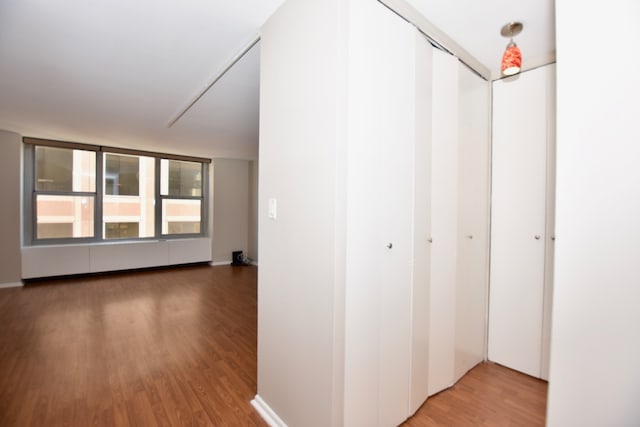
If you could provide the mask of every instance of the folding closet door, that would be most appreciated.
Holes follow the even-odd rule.
[[[547,172],[546,193],[546,230],[545,251],[545,271],[542,333],[541,379],[549,380],[552,312],[553,300],[555,245],[555,215],[556,159],[556,64],[545,66],[547,81],[546,87],[547,91],[547,162],[546,166]]]
[[[377,2],[354,0],[349,3],[349,24],[347,153],[347,222],[346,231],[344,425],[389,426],[398,425],[417,410],[428,396],[454,384],[458,365],[466,369],[484,355],[484,318],[486,282],[488,113],[488,86],[468,76],[456,57],[435,48],[411,25]],[[476,235],[476,241],[462,245],[458,237],[462,229]],[[457,287],[459,270],[469,267],[473,270],[461,288]],[[461,266],[458,261],[459,246],[468,246],[464,262],[470,265]],[[463,144],[460,140],[461,120],[470,125]],[[459,204],[475,208],[459,217]],[[460,147],[470,150],[463,159]],[[460,170],[459,162],[470,169]],[[466,193],[460,194],[461,182]]]
[[[355,0],[349,3],[349,23],[347,157],[347,202],[345,303],[344,426],[390,426],[400,424],[408,415],[410,389],[412,245],[414,150],[415,49],[416,29],[379,3],[366,0]]]
[[[415,132],[413,193],[413,264],[411,320],[412,324],[411,368],[410,377],[411,385],[409,414],[415,413],[428,397],[429,358],[429,318],[430,308],[429,304],[431,265],[431,153],[432,123],[432,68],[433,47],[423,35],[416,32],[415,105]]]
[[[453,385],[454,380],[456,295],[458,215],[458,106],[459,71],[457,58],[434,48],[433,53],[432,85],[431,196],[431,261],[430,276],[428,382],[429,396]]]
[[[546,271],[546,250],[553,238],[547,222],[548,208],[549,150],[553,150],[553,137],[549,131],[549,105],[553,103],[549,87],[553,82],[554,67],[547,66],[523,73],[516,77],[493,82],[493,138],[491,268],[488,355],[490,360],[537,377],[542,376],[544,338],[545,286],[551,278]]]
[[[486,315],[488,282],[489,198],[490,160],[490,83],[478,76],[459,62],[459,116],[458,179],[458,228],[455,332],[455,356],[454,381],[458,380],[469,370],[484,359],[486,352]]]

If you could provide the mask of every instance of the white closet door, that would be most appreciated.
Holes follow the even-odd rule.
[[[434,48],[433,55],[432,123],[432,160],[431,225],[432,229],[429,331],[429,367],[428,382],[429,396],[452,385],[454,381],[455,339],[456,258],[457,244],[458,138],[458,64],[457,58]]]
[[[398,425],[407,418],[409,408],[411,336],[411,304],[413,192],[413,179],[415,76],[415,28],[377,2],[357,0],[350,2],[348,84],[347,238],[346,288],[345,293],[345,351],[344,426],[387,426]]]
[[[416,33],[416,68],[415,72],[416,90],[415,126],[416,130],[415,141],[414,169],[415,173],[414,182],[413,259],[412,310],[412,334],[410,414],[415,413],[428,397],[429,341],[429,301],[431,244],[428,242],[431,235],[431,187],[432,87],[432,47],[422,34]]]
[[[546,73],[544,67],[521,74],[517,77],[493,82],[493,150],[491,256],[491,270],[488,355],[490,360],[537,377],[541,374],[541,355],[545,245],[547,132],[546,123]]]
[[[542,333],[541,379],[549,380],[549,367],[551,332],[551,322],[554,268],[555,240],[555,223],[556,149],[556,100],[555,81],[556,65],[544,66],[547,77],[547,182],[546,187],[547,191],[546,224],[545,261],[544,302]]]
[[[455,367],[454,381],[458,380],[469,370],[484,359],[486,352],[486,323],[488,280],[488,254],[490,134],[490,83],[479,77],[462,64],[459,64],[459,136],[458,165],[459,182],[458,193],[458,243],[455,336]]]

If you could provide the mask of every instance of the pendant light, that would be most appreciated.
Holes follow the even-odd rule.
[[[522,59],[522,55],[520,50],[513,40],[513,37],[519,34],[523,28],[523,24],[519,22],[512,22],[503,26],[501,30],[501,36],[510,38],[510,42],[507,46],[502,58],[501,67],[502,74],[505,76],[515,75],[521,71]]]

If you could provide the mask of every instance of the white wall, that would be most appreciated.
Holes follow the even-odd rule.
[[[0,286],[19,283],[21,278],[20,232],[21,228],[21,196],[22,188],[20,184],[22,180],[22,137],[15,133],[0,130],[0,201],[0,255]]]
[[[214,199],[213,204],[213,263],[231,263],[233,251],[243,251],[248,257],[249,243],[250,211],[250,174],[251,162],[245,160],[227,159],[216,158],[213,163],[213,195]]]
[[[341,343],[341,319],[343,315],[344,239],[340,230],[344,228],[344,198],[342,184],[344,172],[344,74],[343,42],[345,27],[342,23],[343,1],[289,0],[266,22],[262,32],[259,198],[258,349],[258,395],[253,403],[273,410],[290,426],[325,427],[338,424],[342,412]],[[269,199],[277,200],[277,219],[267,217]]]
[[[637,426],[640,419],[640,262],[640,141],[640,82],[637,71],[640,67],[638,52],[640,5],[636,0],[611,0],[605,5],[587,2],[580,3],[558,0],[556,4],[557,37],[557,181],[555,281],[547,425],[551,427],[578,426]]]
[[[427,398],[427,377],[434,377],[440,390],[453,384],[455,372],[463,372],[484,357],[484,311],[486,304],[489,83],[466,74],[456,58],[440,51],[432,52],[437,72],[433,72],[431,47],[415,28],[379,3],[368,0],[317,2],[310,0],[289,0],[265,25],[262,36],[259,219],[258,334],[258,394],[252,403],[273,425],[338,426],[397,426]],[[468,267],[456,262],[459,227],[476,235],[480,253],[468,251],[479,277],[456,288],[456,272]],[[465,145],[472,145],[468,159],[458,152],[458,120],[465,121]],[[457,203],[478,204],[479,218],[458,217]],[[434,271],[428,268],[430,248],[438,245]],[[465,180],[465,195],[458,195],[458,177]],[[433,246],[429,244],[431,222],[435,222]],[[473,171],[457,171],[461,161]],[[433,210],[430,206],[430,192],[436,193]],[[431,162],[431,138],[439,140],[435,145]],[[436,276],[438,289],[428,285]],[[429,306],[430,292],[438,301]],[[270,219],[270,205],[278,207]],[[422,282],[412,290],[412,279]],[[471,104],[459,110],[459,101]],[[460,312],[455,310],[459,294]]]

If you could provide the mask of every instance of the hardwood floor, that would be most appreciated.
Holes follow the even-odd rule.
[[[257,269],[253,267],[204,266],[51,280],[29,284],[23,288],[0,289],[0,426],[200,426],[267,426],[249,404],[256,392],[256,283]],[[404,425],[408,427],[439,426],[543,426],[547,384],[492,364],[481,364],[451,389],[433,397]]]
[[[155,426],[207,425],[224,426],[267,426],[249,404],[256,391],[256,267],[197,266],[171,270],[161,270],[49,281],[0,291],[0,426]]]
[[[496,427],[516,426],[523,427],[545,426],[547,382],[526,375],[493,363],[480,363],[465,375],[459,382],[449,389],[429,398],[412,418],[403,423],[403,427],[423,427],[448,426],[465,427],[469,426]]]

